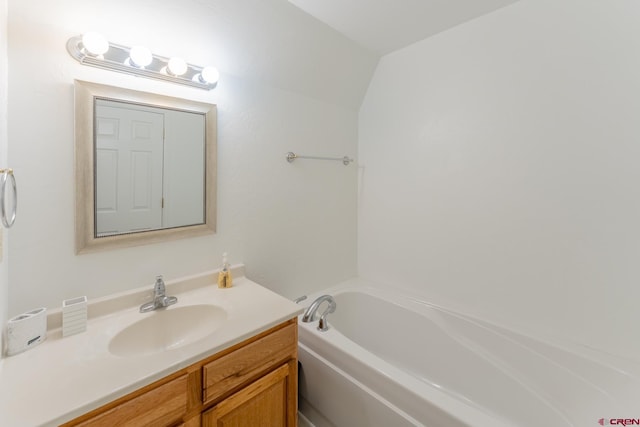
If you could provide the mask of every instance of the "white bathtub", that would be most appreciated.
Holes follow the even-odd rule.
[[[616,359],[614,366],[609,356],[589,352],[589,357],[499,327],[410,298],[397,295],[386,289],[367,285],[355,280],[315,295],[300,304],[308,306],[317,296],[328,293],[334,296],[338,309],[328,317],[330,329],[324,333],[316,330],[317,323],[299,323],[299,356],[302,367],[300,375],[300,411],[318,427],[393,427],[422,425],[432,427],[487,426],[597,426],[600,420],[640,418],[640,383],[637,364]]]

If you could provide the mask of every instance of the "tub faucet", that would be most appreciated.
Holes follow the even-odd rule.
[[[328,330],[328,326],[326,321],[328,314],[333,313],[336,308],[336,304],[334,298],[330,295],[324,295],[317,298],[305,311],[302,318],[302,322],[306,322],[307,323],[316,320],[316,316],[318,308],[323,302],[327,301],[329,305],[321,315],[319,319],[318,330],[324,331]]]
[[[144,313],[155,310],[160,308],[164,308],[177,302],[177,297],[173,296],[165,296],[165,284],[161,275],[156,277],[156,281],[154,287],[154,296],[153,301],[148,302],[140,306],[140,312]]]

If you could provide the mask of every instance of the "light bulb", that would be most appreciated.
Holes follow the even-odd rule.
[[[153,57],[151,51],[147,48],[143,46],[135,46],[130,49],[129,56],[130,61],[132,65],[139,68],[143,68],[149,65],[153,61]]]
[[[82,45],[87,53],[93,56],[98,56],[103,54],[107,52],[109,48],[109,44],[107,40],[100,34],[96,32],[87,32],[82,35]]]
[[[167,68],[168,73],[174,76],[179,76],[184,74],[187,70],[188,66],[186,62],[181,58],[173,57],[168,61]]]
[[[218,82],[219,78],[219,73],[217,69],[215,67],[211,66],[206,66],[201,72],[199,78],[203,83],[212,84],[214,84]]]

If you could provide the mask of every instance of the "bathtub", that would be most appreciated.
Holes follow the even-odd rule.
[[[330,329],[324,332],[317,331],[317,322],[299,324],[300,412],[317,427],[486,426],[597,426],[599,422],[608,425],[609,420],[640,418],[640,371],[637,364],[593,351],[535,339],[472,317],[430,304],[415,297],[398,295],[390,290],[356,279],[310,297],[300,304],[307,305],[324,293],[332,294],[338,309],[328,317]]]

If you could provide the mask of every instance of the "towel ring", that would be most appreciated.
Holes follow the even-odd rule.
[[[0,169],[0,219],[5,228],[10,228],[14,223],[16,218],[17,204],[17,189],[15,177],[12,169]],[[12,191],[13,189],[12,211],[9,218],[7,218],[6,205],[6,189],[7,181],[11,181]]]

